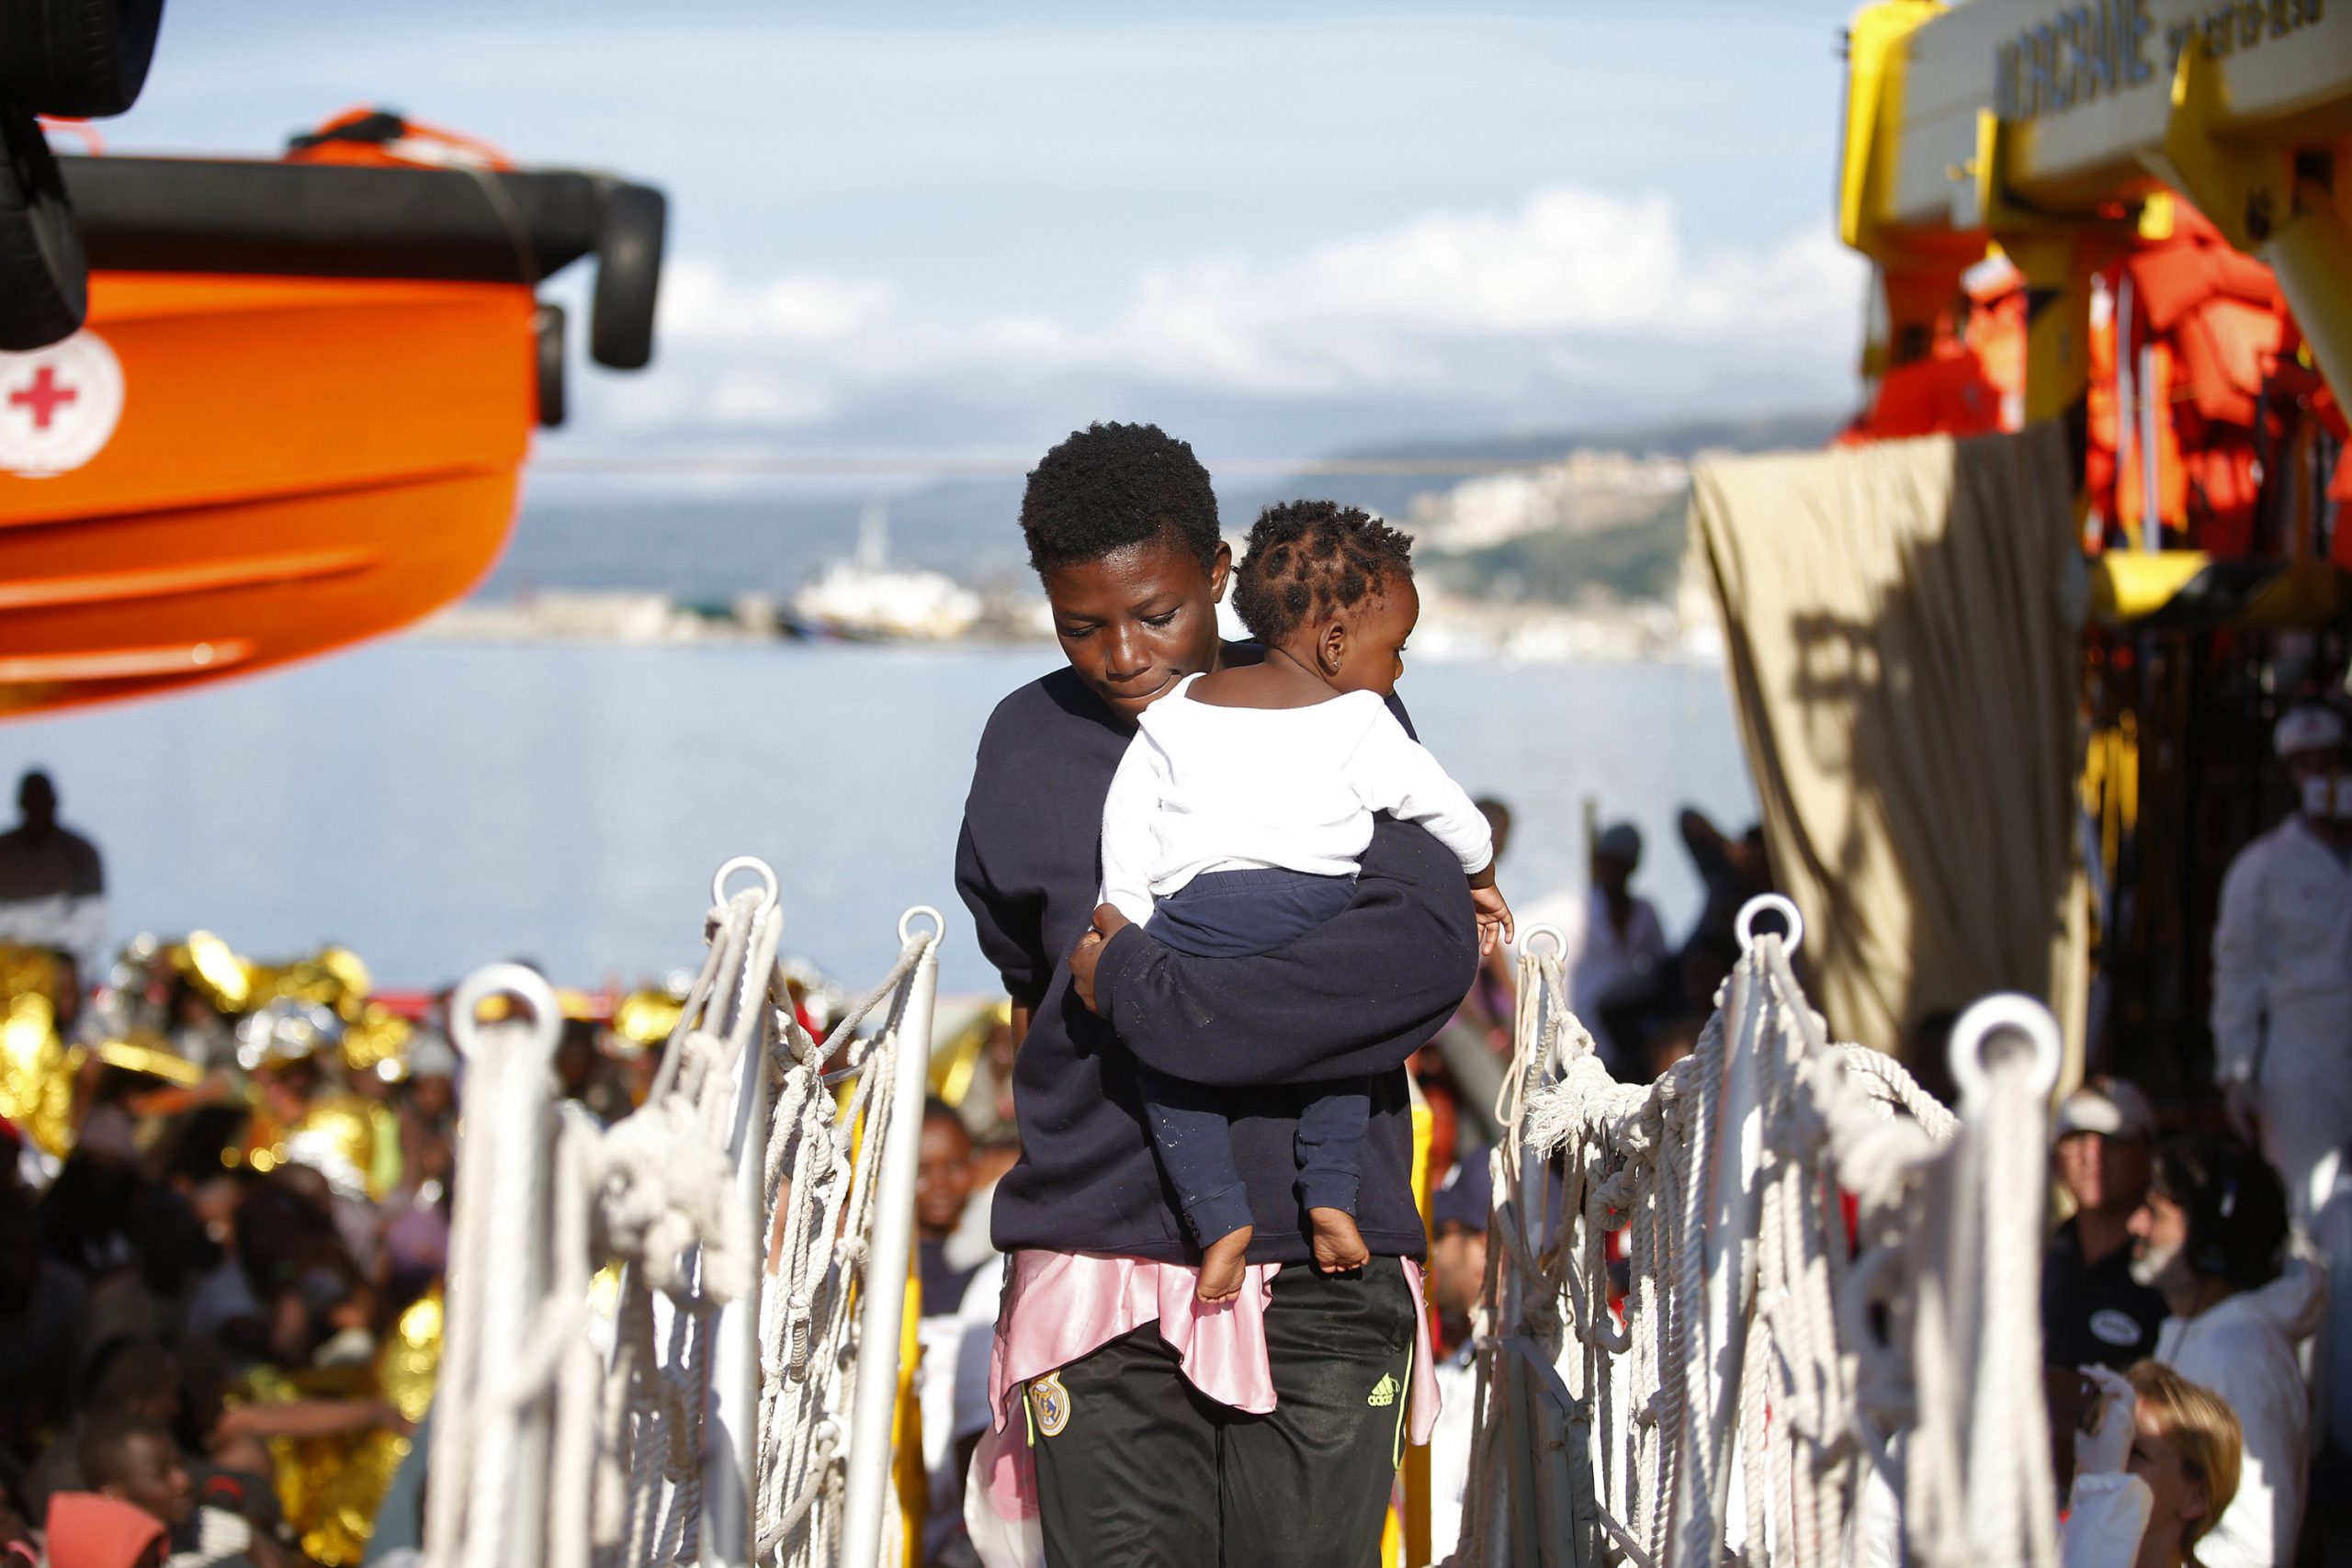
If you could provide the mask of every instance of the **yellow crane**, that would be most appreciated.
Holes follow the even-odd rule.
[[[1883,316],[1864,370],[1875,373],[1927,352],[1934,321],[1966,270],[1996,244],[2018,265],[2030,291],[2025,418],[2066,418],[2086,394],[2091,272],[2143,221],[2162,223],[2165,191],[2186,197],[2236,246],[2270,265],[2332,389],[2352,391],[2352,5],[2343,0],[1976,0],[1949,7],[1933,0],[1880,0],[1856,14],[1849,39],[1849,86],[1838,211],[1841,239],[1878,265]]]

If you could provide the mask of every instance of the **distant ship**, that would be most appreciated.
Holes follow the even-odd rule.
[[[861,513],[858,546],[854,558],[833,561],[795,594],[784,617],[786,628],[799,635],[854,640],[945,641],[965,637],[979,621],[985,609],[981,596],[942,572],[889,567],[887,508],[872,502]]]

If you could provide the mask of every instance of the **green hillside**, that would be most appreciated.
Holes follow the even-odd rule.
[[[1572,604],[1600,596],[1623,603],[1671,598],[1684,549],[1687,496],[1665,497],[1653,513],[1634,522],[1577,533],[1539,532],[1459,554],[1431,553],[1422,558],[1420,570],[1447,590],[1500,601]]]

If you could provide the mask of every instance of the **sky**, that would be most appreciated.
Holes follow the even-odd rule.
[[[1359,5],[1129,4],[622,4],[613,0],[412,0],[393,8],[301,0],[186,0],[168,8],[158,60],[138,107],[100,130],[109,150],[272,153],[288,133],[356,104],[375,103],[492,141],[523,164],[609,169],[663,187],[673,205],[656,366],[617,377],[575,363],[572,423],[548,452],[1025,453],[1091,418],[1155,418],[1209,452],[1267,457],[1514,432],[1615,428],[1710,414],[1842,407],[1852,399],[1863,271],[1832,232],[1844,1]],[[580,299],[579,271],[551,288]]]

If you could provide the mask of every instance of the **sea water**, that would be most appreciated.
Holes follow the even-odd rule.
[[[974,992],[994,985],[953,886],[953,853],[976,741],[996,701],[1059,661],[1052,646],[888,648],[835,645],[497,646],[401,638],[187,694],[0,726],[0,788],[26,766],[48,767],[61,790],[63,819],[102,850],[115,936],[209,929],[263,961],[298,956],[332,942],[356,950],[385,987],[437,987],[483,962],[527,957],[565,985],[635,984],[699,962],[711,871],[730,855],[757,854],[776,867],[786,910],[785,946],[861,989],[894,955],[899,911],[927,902],[947,914],[942,987]],[[1399,687],[1423,739],[1466,788],[1510,803],[1517,822],[1499,880],[1523,918],[1574,900],[1585,884],[1583,801],[1641,828],[1647,847],[1638,882],[1677,938],[1698,908],[1700,886],[1673,828],[1679,807],[1693,804],[1735,831],[1754,810],[1720,667],[1629,662],[1516,664],[1422,661]]]

